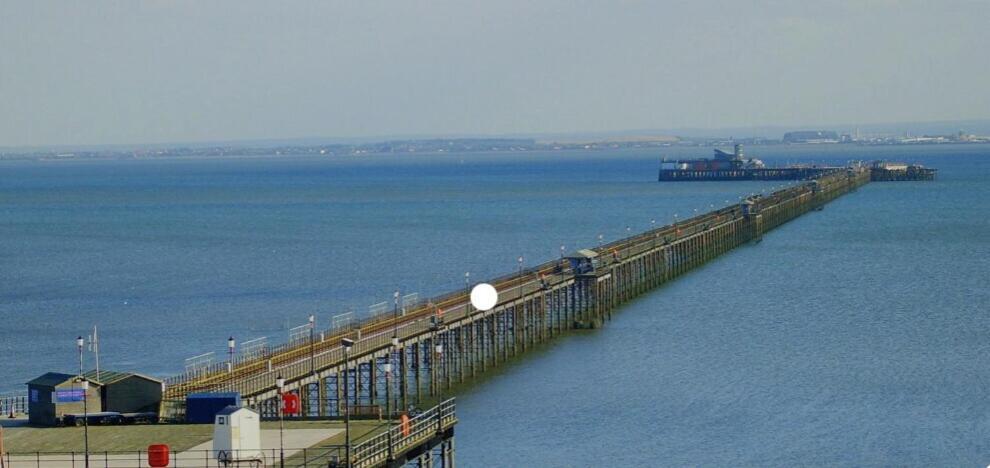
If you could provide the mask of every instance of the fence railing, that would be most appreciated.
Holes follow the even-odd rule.
[[[7,394],[5,395],[0,395],[0,417],[8,417],[11,415],[27,414],[29,408],[27,396],[22,394]]]
[[[235,362],[235,371],[241,366],[255,366],[253,371],[228,376],[227,368],[218,366],[212,383],[196,383],[197,378],[207,377],[203,374],[178,376],[166,382],[181,387],[179,393],[194,391],[237,391],[246,396],[274,389],[275,376],[280,375],[291,381],[312,374],[312,370],[340,364],[343,360],[343,351],[339,344],[339,336],[349,335],[357,341],[350,355],[357,356],[388,346],[393,329],[362,335],[358,331],[374,327],[378,323],[392,320],[391,314],[380,314],[355,322],[349,322],[346,331],[335,327],[320,334],[319,342],[286,343],[272,348],[263,357]],[[741,217],[741,209],[734,205],[714,212],[702,214],[675,224],[662,227],[606,244],[594,249],[600,253],[613,252],[622,258],[649,247],[653,248],[659,235],[680,240],[697,234],[713,223]],[[426,316],[439,306],[456,300],[455,304],[445,307],[445,319],[449,322],[467,316],[470,311],[466,290],[455,290],[428,300],[418,300],[414,310],[405,312],[404,321],[396,327],[401,337],[420,335],[431,328]],[[560,260],[552,260],[536,266],[500,276],[487,281],[499,286],[500,296],[510,298],[521,296],[525,290],[540,289],[540,274],[554,271],[561,267]],[[257,366],[265,359],[268,365]],[[171,394],[173,399],[180,394]]]
[[[332,327],[321,332],[311,340],[307,337],[265,349],[263,353],[253,353],[248,356],[235,357],[232,368],[227,368],[225,363],[217,363],[206,369],[169,378],[165,382],[171,390],[168,394],[169,398],[179,398],[191,391],[240,391],[245,397],[274,389],[274,376],[281,375],[291,381],[312,374],[314,370],[340,364],[343,358],[338,339],[346,335],[356,341],[353,357],[388,345],[392,331],[384,332],[382,325],[394,320],[391,315],[383,312],[358,320],[348,320],[339,326],[335,321]],[[740,204],[734,204],[624,238],[590,249],[620,259],[655,248],[661,239],[664,244],[676,243],[700,234],[715,226],[743,219],[743,211]],[[401,336],[414,336],[422,333],[430,327],[424,320],[439,307],[444,306],[446,320],[465,315],[470,311],[466,290],[455,290],[426,300],[410,300],[410,306],[403,305],[402,323],[396,326]],[[541,275],[556,272],[566,273],[569,267],[557,259],[488,280],[499,289],[500,296],[511,299],[540,286]],[[768,207],[811,192],[810,183],[804,183],[766,195],[750,197],[747,202]],[[833,174],[820,179],[830,185]],[[607,263],[609,256],[604,254],[602,261]],[[361,334],[368,330],[374,330],[373,334]]]
[[[266,467],[279,466],[280,456],[284,449],[286,467],[315,467],[326,468],[331,461],[344,459],[345,446],[335,446],[311,448],[276,448],[228,453],[211,450],[189,450],[170,454],[169,468],[221,468],[244,467]],[[87,460],[86,452],[8,452],[2,456],[2,468],[85,468]],[[91,468],[149,468],[149,455],[147,451],[117,451],[89,452],[88,463]]]
[[[392,421],[382,433],[352,442],[350,467],[367,467],[384,466],[386,461],[411,449],[428,442],[456,424],[455,399],[451,398],[411,418],[407,422]],[[226,468],[238,466],[250,467],[279,466],[284,455],[285,467],[313,467],[346,466],[346,445],[329,445],[320,447],[300,448],[268,448],[260,450],[244,450],[227,453],[214,450],[186,450],[171,454],[169,468]],[[88,461],[90,468],[144,468],[149,466],[149,453],[144,450],[131,451],[71,452],[11,452],[0,455],[3,468],[83,468]]]
[[[352,450],[351,466],[358,467],[368,467],[379,466],[390,458],[437,436],[456,423],[455,400],[451,398],[403,423],[392,424],[385,432],[355,446]]]

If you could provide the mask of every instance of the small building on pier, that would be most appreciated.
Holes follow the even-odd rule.
[[[930,181],[935,179],[936,170],[916,164],[909,164],[900,162],[876,161],[871,165],[871,181]]]
[[[583,249],[571,254],[566,257],[573,272],[578,275],[588,274],[592,274],[598,266],[598,253],[590,249]]]

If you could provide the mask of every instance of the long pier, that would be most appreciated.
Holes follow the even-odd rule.
[[[668,182],[741,181],[764,181],[809,180],[820,178],[826,175],[846,171],[847,167],[833,166],[791,166],[787,167],[754,168],[686,169],[667,169],[661,168],[658,173],[658,182]],[[874,161],[869,167],[870,181],[932,181],[935,177],[937,170],[917,165],[911,165],[899,163],[889,163],[885,161]]]
[[[807,180],[817,178],[829,173],[845,171],[845,167],[782,167],[778,168],[751,168],[729,169],[661,169],[658,174],[658,181],[744,181],[748,180],[761,181]]]
[[[182,419],[185,395],[193,392],[216,391],[238,391],[246,403],[269,416],[277,415],[278,395],[276,376],[286,379],[286,390],[300,394],[304,416],[339,417],[346,405],[352,415],[380,412],[384,407],[390,414],[413,405],[441,401],[453,386],[470,381],[522,353],[575,328],[595,328],[603,325],[620,304],[676,278],[740,245],[760,240],[763,234],[871,181],[869,168],[851,167],[762,196],[753,196],[740,203],[555,260],[489,281],[499,292],[497,305],[489,311],[475,310],[470,303],[468,290],[458,290],[406,308],[396,303],[392,314],[385,313],[358,323],[313,333],[313,338],[286,345],[258,357],[235,361],[227,368],[218,367],[208,372],[191,372],[168,379],[161,414],[164,419]],[[341,346],[345,338],[354,342],[349,349]]]

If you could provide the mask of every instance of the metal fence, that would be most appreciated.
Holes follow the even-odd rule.
[[[351,448],[351,468],[383,466],[394,455],[400,454],[430,441],[456,424],[455,399],[451,398],[403,422],[391,422],[383,432],[353,442]],[[213,468],[281,466],[282,458],[286,467],[313,467],[346,466],[346,445],[329,445],[315,448],[275,448],[238,453],[232,455],[212,450],[188,450],[171,454],[169,468]],[[12,452],[0,455],[0,468],[83,468],[87,466],[87,454],[83,452]],[[145,450],[92,452],[88,453],[88,467],[93,468],[145,468],[149,466],[149,453]]]
[[[5,395],[0,395],[0,417],[7,417],[11,415],[27,414],[29,406],[27,396],[23,394],[7,394]]]
[[[370,335],[360,333],[364,328],[373,329],[377,323],[392,320],[387,313],[387,303],[373,305],[369,310],[371,316],[358,320],[348,319],[344,327],[334,326],[311,342],[305,339],[300,342],[284,344],[269,348],[265,356],[256,356],[252,359],[234,358],[234,368],[238,371],[230,374],[227,367],[216,364],[205,372],[175,376],[166,380],[169,398],[179,398],[190,391],[238,391],[244,396],[252,396],[267,391],[274,392],[275,377],[280,374],[288,380],[312,374],[313,367],[318,369],[343,362],[343,351],[339,344],[338,336],[351,335],[357,342],[351,356],[372,351],[388,344],[393,330],[381,330]],[[739,205],[732,206],[686,219],[672,225],[653,229],[645,233],[614,241],[594,249],[600,253],[610,252],[622,258],[653,245],[660,238],[669,242],[668,236],[673,236],[673,240],[683,240],[703,232],[714,223],[721,223],[741,216]],[[423,312],[433,313],[432,309],[449,301],[444,310],[446,320],[451,321],[470,313],[466,290],[456,290],[426,300],[410,298],[412,311],[407,309],[404,314],[414,316],[396,327],[402,336],[411,336],[430,329]],[[568,268],[557,259],[488,280],[492,284],[498,285],[500,297],[522,296],[525,289],[539,288],[542,274]],[[212,378],[202,379],[212,373]]]
[[[181,398],[191,391],[241,391],[245,397],[266,390],[274,390],[274,377],[279,374],[289,380],[312,373],[312,365],[321,368],[342,361],[342,352],[339,347],[339,337],[348,336],[358,342],[353,356],[378,345],[388,343],[391,333],[367,336],[360,331],[376,329],[376,325],[392,320],[388,311],[388,302],[370,306],[368,316],[359,319],[353,315],[341,314],[332,318],[330,328],[321,331],[310,340],[306,335],[292,342],[266,346],[263,351],[233,357],[232,362],[212,362],[205,366],[165,379],[168,398]],[[648,247],[654,247],[657,242],[675,242],[703,232],[713,225],[741,217],[743,212],[738,203],[724,208],[685,219],[670,225],[654,228],[646,232],[610,242],[591,249],[601,254],[607,253],[622,258]],[[398,326],[407,335],[420,332],[426,325],[417,322],[438,307],[444,307],[445,318],[466,314],[470,310],[466,288],[424,299],[412,294],[402,298],[403,316],[412,316]],[[560,260],[552,260],[545,263],[487,280],[498,287],[501,297],[522,296],[523,290],[540,284],[542,275],[569,270],[569,266]]]
[[[282,449],[274,448],[229,455],[211,450],[189,450],[171,454],[169,468],[215,468],[280,466]],[[87,466],[87,458],[85,452],[36,452],[32,453],[7,453],[2,456],[2,468],[83,468]],[[319,467],[324,468],[336,461],[343,460],[346,452],[344,446],[297,449],[284,448],[285,467]],[[93,468],[149,468],[149,456],[147,451],[108,451],[106,452],[91,452],[88,457],[88,467]]]

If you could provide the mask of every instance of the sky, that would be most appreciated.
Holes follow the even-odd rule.
[[[990,36],[990,1],[691,1],[471,0],[175,1],[68,1],[0,0],[0,146],[158,143],[281,138],[422,135],[485,135],[613,131],[631,129],[669,129],[990,119],[990,61],[986,57]]]

